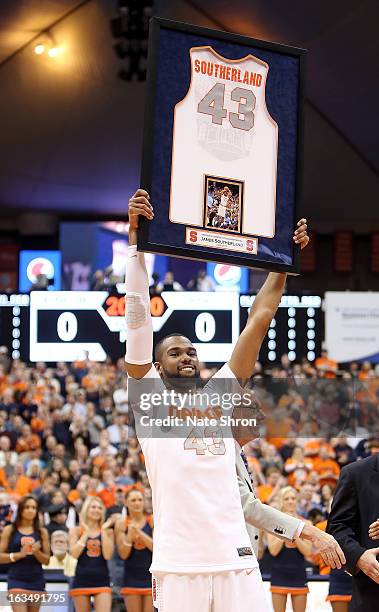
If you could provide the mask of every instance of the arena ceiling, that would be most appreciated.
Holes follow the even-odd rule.
[[[114,55],[108,20],[116,15],[117,0],[4,0],[0,5],[0,87],[1,95],[0,132],[0,204],[2,212],[1,227],[9,227],[16,222],[19,211],[44,211],[59,214],[123,215],[129,194],[138,186],[145,87],[143,83],[127,83],[116,77],[122,62]],[[326,2],[295,0],[192,0],[155,0],[155,15],[306,48],[308,52],[303,213],[312,219],[313,226],[320,231],[349,228],[364,232],[379,228],[379,163],[378,130],[379,84],[377,75],[379,4],[376,0],[332,0]],[[65,52],[53,61],[35,55],[33,49],[36,36],[48,27]]]

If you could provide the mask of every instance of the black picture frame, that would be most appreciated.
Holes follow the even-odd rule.
[[[306,50],[276,43],[268,42],[236,34],[173,21],[154,16],[150,21],[146,94],[141,172],[140,186],[152,194],[154,177],[157,173],[156,163],[154,159],[155,131],[158,119],[155,111],[157,102],[157,89],[160,67],[160,44],[162,32],[179,32],[204,39],[204,44],[210,45],[214,42],[220,41],[296,58],[298,62],[298,79],[295,93],[297,101],[296,140],[296,158],[293,184],[294,200],[288,225],[291,229],[291,242],[293,231],[300,216],[303,176],[304,103]],[[155,211],[155,219],[150,222],[142,217],[138,234],[138,250],[148,252],[196,260],[218,262],[243,267],[296,274],[300,273],[300,248],[292,242],[291,246],[292,252],[292,263],[282,259],[275,259],[275,245],[273,242],[273,256],[255,255],[253,259],[223,250],[218,254],[205,248],[201,250],[197,245],[196,249],[185,243],[178,245],[171,244],[166,232],[161,232],[160,238],[163,242],[152,239],[151,224],[156,222],[160,204],[159,198],[153,197],[152,201]],[[183,225],[170,222],[174,226],[183,229]],[[189,42],[188,51],[193,46]],[[171,165],[171,159],[166,162]]]

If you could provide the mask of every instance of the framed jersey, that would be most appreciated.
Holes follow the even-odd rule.
[[[138,243],[139,250],[248,267],[299,273],[299,250],[291,239],[300,214],[303,135],[303,103],[305,50],[153,17],[150,23],[148,66],[141,186],[149,192],[155,212],[154,221],[142,220]]]

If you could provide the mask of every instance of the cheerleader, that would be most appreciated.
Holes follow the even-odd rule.
[[[343,569],[331,569],[323,564],[319,554],[314,557],[314,563],[319,565],[320,574],[329,575],[330,576],[329,585],[329,591],[326,600],[330,602],[333,612],[348,612],[351,600],[352,600],[352,577],[346,573]],[[326,520],[316,524],[316,527],[323,531],[326,531],[327,521]]]
[[[105,509],[103,502],[97,497],[91,496],[86,499],[80,513],[80,526],[73,528],[70,532],[70,554],[78,560],[77,566],[70,593],[74,600],[75,610],[79,612],[89,612],[91,608],[91,597],[94,596],[94,608],[96,612],[111,612],[112,594],[107,561],[113,557],[114,543],[113,532],[110,528],[110,521],[104,521]]]
[[[271,589],[273,605],[275,612],[285,612],[287,601],[287,595],[291,595],[292,605],[294,612],[305,612],[308,589],[306,582],[306,574],[305,557],[310,557],[312,550],[311,542],[305,541],[297,537],[293,543],[286,542],[270,534],[267,534],[268,549],[273,558],[271,569]],[[296,514],[297,494],[296,490],[291,487],[284,487],[280,493],[280,510],[299,519],[301,517]]]
[[[153,612],[151,580],[149,569],[152,561],[153,536],[153,524],[152,517],[146,514],[144,510],[144,500],[143,495],[139,490],[132,489],[127,492],[125,500],[128,516],[119,520],[116,525],[116,541],[120,557],[124,560],[124,574],[121,592],[124,598],[125,606],[128,612]]]
[[[40,526],[38,501],[30,494],[20,500],[16,518],[13,524],[5,526],[2,533],[0,543],[0,563],[9,563],[8,576],[8,597],[11,603],[12,610],[19,612],[37,612],[41,604],[36,601],[28,601],[27,596],[36,596],[45,592],[45,583],[42,565],[48,564],[50,557],[48,534],[47,530]],[[12,604],[16,595],[18,601]],[[23,597],[27,598],[24,604]]]

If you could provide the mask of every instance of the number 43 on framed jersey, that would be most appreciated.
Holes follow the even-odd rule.
[[[303,95],[305,50],[257,40],[234,34],[153,18],[150,23],[148,66],[141,186],[149,191],[156,215],[153,221],[142,220],[138,244],[140,250],[176,256],[293,273],[299,273],[299,252],[291,237],[300,214],[303,137]]]

